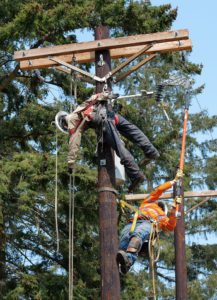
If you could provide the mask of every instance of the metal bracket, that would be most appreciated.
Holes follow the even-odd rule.
[[[96,81],[101,82],[99,83],[105,82],[105,77],[101,78],[88,72],[81,69],[77,67],[67,63],[54,57],[49,57],[49,59],[58,63],[61,65],[66,67],[74,71],[78,72],[83,75],[91,78],[95,80]]]
[[[98,66],[101,67],[105,65],[105,60],[104,62],[103,56],[101,53],[100,55],[98,63]]]

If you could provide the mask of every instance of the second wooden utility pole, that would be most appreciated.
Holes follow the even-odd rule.
[[[120,300],[120,286],[119,273],[116,261],[116,256],[118,248],[117,223],[117,215],[116,198],[114,192],[110,191],[115,187],[115,169],[113,151],[110,146],[103,140],[103,144],[98,147],[98,178],[99,200],[99,211],[100,243],[100,253],[101,275],[101,300]],[[96,76],[103,78],[111,69],[111,62],[109,50],[101,50],[95,52]],[[98,26],[95,30],[95,39],[98,40],[109,38],[109,29],[105,26]],[[98,93],[103,91],[104,83],[96,82],[96,92]],[[108,83],[108,88],[111,89],[109,82]]]

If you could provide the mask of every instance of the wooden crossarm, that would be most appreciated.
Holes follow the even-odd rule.
[[[204,191],[198,192],[188,191],[184,192],[184,198],[188,198],[205,197],[217,197],[217,191],[211,190],[207,190],[209,191]],[[150,194],[130,194],[125,196],[125,200],[142,200]],[[158,198],[162,200],[165,199],[172,199],[173,197],[173,193],[164,193]]]
[[[192,50],[192,45],[191,40],[187,39],[187,40],[168,42],[154,44],[151,48],[146,51],[146,54],[149,55],[157,53],[171,52],[175,51]],[[29,59],[20,61],[20,68],[24,70],[38,69],[52,67],[58,64],[50,60],[46,57],[47,58]],[[91,52],[63,55],[54,55],[64,62],[71,63],[74,56],[77,63],[87,63],[95,61],[95,54],[92,50]],[[145,47],[143,46],[135,46],[133,47],[128,47],[113,49],[110,50],[110,54],[112,59],[117,59],[131,56],[140,51]]]
[[[41,58],[51,56],[65,55],[72,54],[96,51],[107,49],[109,50],[117,48],[121,48],[126,47],[143,45],[151,43],[160,43],[172,41],[182,40],[188,39],[189,34],[187,29],[182,29],[175,31],[161,32],[148,34],[144,34],[131,36],[127,36],[118,38],[112,38],[87,42],[68,44],[49,47],[32,49],[30,50],[17,51],[14,55],[14,59],[18,61],[22,60],[31,59]]]

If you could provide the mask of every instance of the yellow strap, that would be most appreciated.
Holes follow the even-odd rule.
[[[131,205],[123,200],[120,200],[121,207],[123,208],[127,207],[134,211],[135,212],[139,212],[139,210],[135,207]]]
[[[141,214],[147,217],[146,214],[141,211],[135,207],[131,205],[125,201],[124,200],[120,200],[121,209],[122,208],[127,207],[134,211],[135,212],[132,225],[130,229],[130,233],[132,233],[135,229],[136,224],[138,217],[139,214]],[[153,222],[156,223],[156,222],[157,221]],[[152,222],[154,221],[153,219]],[[147,220],[148,222],[148,219]]]
[[[138,218],[138,210],[134,215],[133,221],[132,225],[130,229],[130,233],[133,233],[135,229],[137,220]]]

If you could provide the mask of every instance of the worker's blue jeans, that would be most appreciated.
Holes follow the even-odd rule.
[[[120,238],[119,249],[126,251],[127,249],[131,238],[136,236],[137,237],[141,240],[141,245],[146,241],[150,238],[149,237],[151,229],[151,223],[145,220],[138,220],[134,231],[131,234],[130,232],[130,228],[131,230],[132,223],[128,223],[123,229],[121,233]],[[138,256],[138,251],[136,252],[127,252],[127,255],[131,263],[133,264],[136,260]]]

